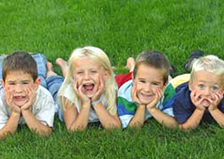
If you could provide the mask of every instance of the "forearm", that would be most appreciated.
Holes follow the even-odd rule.
[[[119,119],[117,115],[114,116],[110,114],[102,104],[103,103],[99,103],[93,106],[93,107],[96,112],[97,115],[102,125],[105,129],[114,128],[121,128],[121,124]]]
[[[46,136],[50,135],[51,131],[51,128],[48,126],[43,124],[38,120],[36,118],[32,113],[30,110],[23,110],[22,113],[23,117],[26,122],[26,123],[30,130],[32,130],[37,134],[42,136]]]
[[[12,113],[8,121],[4,127],[0,130],[0,139],[4,137],[8,134],[14,134],[16,131],[19,123],[20,115],[19,113],[12,112]]]
[[[89,115],[90,107],[83,107],[80,112],[77,116],[77,118],[73,118],[72,122],[71,123],[67,128],[69,131],[81,131],[85,130],[88,124]]]
[[[149,113],[153,116],[155,120],[166,127],[171,128],[176,128],[177,126],[177,122],[174,117],[168,115],[163,112],[157,108],[150,108],[152,109],[148,109]]]
[[[210,113],[214,119],[219,125],[220,127],[224,128],[224,115],[218,108],[216,109],[215,109],[211,111],[210,112]]]
[[[131,126],[129,127],[133,127],[140,128],[143,126],[145,119],[145,113],[146,109],[145,105],[139,105],[136,112],[129,125]]]
[[[197,128],[198,126],[199,125],[204,113],[204,110],[195,109],[195,111],[193,113],[188,119],[185,123],[179,125],[180,129],[186,130],[193,129]]]

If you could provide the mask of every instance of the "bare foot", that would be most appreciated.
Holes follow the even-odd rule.
[[[61,58],[57,58],[56,60],[56,64],[59,66],[62,71],[63,77],[66,77],[66,75],[68,71],[68,64],[65,60]]]
[[[128,72],[132,72],[134,68],[135,64],[135,59],[132,57],[130,57],[127,59],[126,68],[130,71]]]
[[[46,67],[47,65],[47,69],[46,78],[49,78],[47,77],[58,75],[54,72],[52,63],[48,61]]]

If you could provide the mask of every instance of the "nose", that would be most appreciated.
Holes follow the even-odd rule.
[[[144,89],[146,92],[150,92],[151,90],[151,85],[148,83],[147,85],[146,83]]]
[[[203,91],[205,96],[210,96],[210,90],[211,89],[207,88]]]
[[[19,84],[18,83],[15,87],[15,92],[22,92],[22,86]]]
[[[85,72],[84,77],[84,79],[89,79],[90,77],[90,76],[89,72]]]

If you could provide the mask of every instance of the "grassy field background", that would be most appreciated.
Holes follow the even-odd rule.
[[[201,49],[207,54],[214,54],[224,59],[224,3],[220,0],[188,0],[184,1],[172,0],[90,0],[86,1],[82,0],[21,0],[17,1],[11,0],[0,0],[0,53],[8,54],[14,51],[21,50],[44,53],[49,61],[54,62],[57,57],[61,57],[67,60],[72,50],[80,46],[91,45],[99,47],[107,53],[110,59],[112,64],[118,68],[118,73],[126,71],[124,68],[126,60],[129,56],[135,56],[140,52],[147,49],[159,50],[163,52],[177,69],[177,74],[184,73],[183,64],[189,56],[191,51],[197,49]],[[224,130],[220,129],[216,124],[202,126],[197,130],[185,133],[178,130],[170,130],[163,127],[158,124],[153,120],[148,121],[141,131],[135,129],[106,131],[96,124],[92,125],[84,132],[67,133],[64,124],[60,122],[55,118],[55,126],[52,135],[48,138],[43,138],[33,135],[26,126],[22,126],[15,135],[0,141],[0,158],[95,158],[110,158],[114,159],[119,158],[148,158],[152,159],[157,158],[167,158],[165,159],[184,158],[200,159],[211,158],[224,158]],[[60,73],[56,66],[56,71]]]

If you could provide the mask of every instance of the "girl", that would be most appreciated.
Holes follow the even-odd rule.
[[[104,128],[120,128],[121,124],[117,114],[116,99],[116,84],[112,70],[111,65],[107,56],[101,49],[95,47],[87,46],[89,47],[78,48],[72,53],[69,59],[68,64],[68,71],[66,75],[65,79],[58,93],[59,102],[60,104],[66,126],[69,131],[80,130],[84,130],[87,126],[89,122],[95,122],[100,121],[100,122]]]

